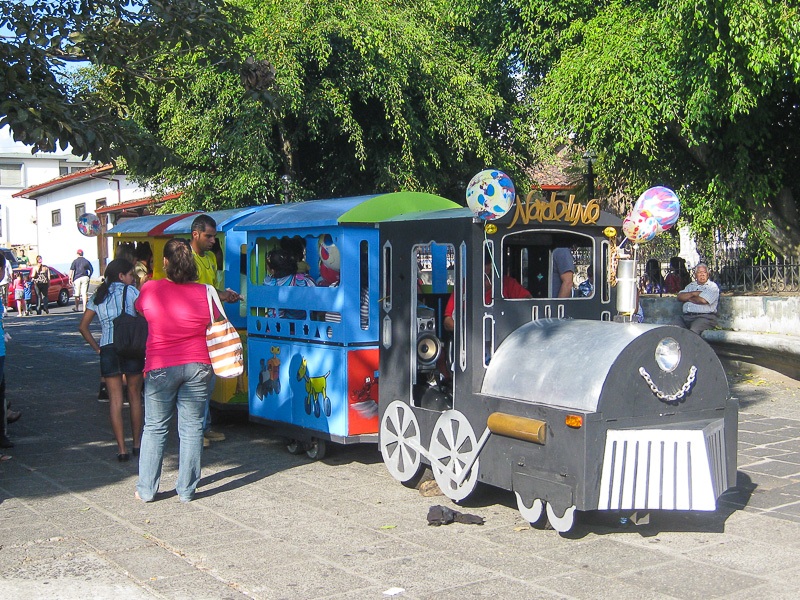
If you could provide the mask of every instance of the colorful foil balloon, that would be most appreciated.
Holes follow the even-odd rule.
[[[661,186],[657,186],[648,189],[640,196],[634,206],[631,217],[635,215],[640,214],[646,218],[653,218],[657,222],[658,228],[658,234],[672,227],[677,221],[680,214],[680,202],[677,196],[671,189]]]
[[[653,240],[659,232],[657,220],[652,216],[642,213],[634,212],[624,219],[622,227],[623,232],[630,241],[635,244]]]
[[[487,169],[474,176],[467,186],[466,195],[467,205],[476,216],[487,221],[497,219],[504,215],[511,209],[516,195],[514,185],[511,179],[501,171],[493,169]]]

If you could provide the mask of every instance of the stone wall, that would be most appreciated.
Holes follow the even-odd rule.
[[[800,334],[800,296],[728,296],[722,295],[720,299],[718,310],[718,328],[734,331],[783,334],[796,336]],[[655,296],[643,295],[640,299],[647,323],[668,324],[680,320],[681,306],[674,295]]]

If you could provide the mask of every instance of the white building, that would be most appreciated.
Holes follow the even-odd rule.
[[[39,240],[39,233],[37,229],[37,213],[35,200],[13,196],[24,189],[91,166],[93,162],[73,155],[66,151],[59,153],[31,153],[30,147],[14,141],[10,129],[3,126],[0,130],[0,246],[13,248],[18,255],[35,253]]]
[[[36,240],[37,254],[42,255],[46,263],[66,273],[79,248],[83,250],[84,257],[94,265],[96,277],[101,274],[110,255],[110,240],[103,234],[111,225],[109,214],[112,218],[125,207],[143,209],[156,204],[146,190],[130,182],[124,174],[116,172],[112,165],[102,165],[87,168],[26,188],[13,195],[15,200],[28,199],[36,204]],[[89,237],[79,231],[78,218],[85,213],[97,214],[101,222],[101,235]]]

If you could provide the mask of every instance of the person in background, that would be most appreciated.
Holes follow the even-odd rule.
[[[164,249],[165,279],[151,280],[143,286],[135,306],[148,322],[149,329],[146,350],[145,369],[145,419],[135,497],[144,502],[152,502],[159,488],[165,446],[172,418],[176,410],[178,414],[179,468],[175,489],[181,502],[192,501],[201,476],[204,418],[213,380],[213,372],[206,343],[206,329],[210,320],[206,285],[197,284],[198,272],[191,248],[180,239],[170,239]]]
[[[299,273],[297,257],[293,252],[284,248],[275,248],[267,254],[267,265],[268,271],[263,283],[269,286],[284,286],[317,287],[313,279],[305,273]],[[294,309],[280,309],[276,315],[273,309],[268,309],[273,311],[272,317],[295,319],[302,319],[306,317],[306,311]]]
[[[691,276],[686,267],[686,261],[682,258],[678,256],[674,256],[670,258],[670,270],[664,281],[665,293],[676,294],[687,286],[692,282]]]
[[[7,262],[4,254],[0,253],[0,304],[5,305],[7,301],[9,286],[12,280],[13,271],[11,264]]]
[[[717,312],[719,296],[719,289],[715,282],[710,280],[707,265],[699,263],[695,269],[696,282],[691,283],[678,293],[677,300],[683,304],[683,313],[682,317],[685,327],[700,335],[703,331],[715,327],[717,323]]]
[[[218,267],[217,258],[213,251],[216,244],[216,221],[207,214],[201,214],[194,219],[191,226],[191,235],[190,246],[198,273],[197,282],[203,284],[211,285],[216,288],[221,301],[228,303],[240,301],[244,298],[231,289],[218,289],[217,277]],[[215,431],[210,428],[210,394],[207,400],[206,415],[204,421],[204,433],[203,443],[204,447],[209,447],[212,441],[222,441],[226,438],[223,433]],[[213,389],[213,383],[210,389]]]
[[[135,254],[136,259],[134,265],[134,270],[137,288],[141,289],[142,285],[152,277],[152,268],[153,252],[148,242],[142,242],[137,246]]]
[[[16,276],[12,284],[12,287],[14,291],[14,297],[16,304],[18,317],[27,316],[27,310],[25,296],[25,292],[28,273],[23,271]]]
[[[134,304],[139,293],[134,284],[133,264],[123,258],[110,261],[105,271],[104,280],[89,300],[78,328],[82,336],[99,356],[101,375],[104,379],[109,398],[110,421],[118,447],[117,460],[124,463],[129,460],[125,442],[123,419],[123,375],[126,381],[127,397],[130,407],[133,448],[133,456],[139,456],[143,422],[141,394],[144,363],[143,359],[131,359],[118,356],[113,346],[114,334],[114,319],[124,311],[135,316]],[[89,327],[96,314],[100,318],[101,338],[99,344],[90,331]],[[121,305],[125,294],[125,306]]]
[[[578,295],[582,297],[592,297],[594,289],[593,280],[593,268],[591,264],[587,268],[587,279],[579,284],[578,289]]]
[[[69,279],[74,288],[74,298],[75,306],[72,312],[77,312],[81,311],[80,302],[83,301],[83,309],[85,310],[88,297],[90,279],[93,273],[93,266],[88,260],[84,258],[82,249],[78,249],[76,259],[72,262],[69,272]]]
[[[43,309],[46,314],[49,314],[49,300],[48,296],[50,281],[50,268],[43,264],[43,260],[41,256],[37,256],[35,265],[31,268],[30,275],[32,280],[36,287],[37,298],[36,309],[37,314],[41,315]]]
[[[574,259],[570,248],[563,247],[554,249],[552,256],[553,266],[553,280],[552,284],[551,297],[556,298],[568,298],[572,296],[575,267]]]
[[[646,294],[663,294],[666,290],[663,276],[662,275],[659,260],[651,258],[646,262],[644,274],[640,280],[639,285],[639,292]]]
[[[0,303],[0,386],[5,386],[6,345],[6,332],[3,326],[3,319],[6,310],[5,301]],[[2,398],[0,398],[0,448],[13,448],[14,444],[8,437],[8,433],[6,416],[8,412],[8,406],[6,402],[6,396],[3,392]],[[6,257],[0,252],[0,274],[5,275],[6,269],[12,266],[6,263]],[[5,461],[12,457],[7,454],[0,453],[0,462]],[[5,387],[2,391],[5,392]]]

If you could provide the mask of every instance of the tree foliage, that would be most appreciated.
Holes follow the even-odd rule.
[[[236,12],[222,0],[3,0],[0,4],[0,25],[6,34],[0,40],[0,60],[5,74],[0,81],[0,126],[9,124],[15,140],[32,146],[34,151],[54,151],[57,145],[64,149],[69,145],[77,155],[93,155],[96,160],[105,161],[127,154],[135,160],[154,159],[158,154],[152,140],[129,120],[129,106],[139,98],[147,85],[157,84],[169,88],[179,84],[160,69],[153,59],[167,51],[176,57],[203,52],[209,61],[224,69],[232,32],[231,21]],[[73,63],[91,64],[102,72],[103,93],[86,84],[88,80],[74,74]]]
[[[518,36],[538,32],[543,16],[556,14],[558,5],[573,9],[573,19],[558,24],[553,17],[548,23],[559,30],[548,35],[542,51],[525,54],[527,71],[540,79],[530,96],[531,106],[536,110],[539,139],[548,140],[573,134],[578,145],[595,149],[601,157],[597,163],[609,185],[618,185],[630,203],[646,188],[660,183],[672,187],[681,195],[684,214],[700,232],[719,227],[746,227],[751,233],[764,235],[778,252],[800,254],[798,199],[800,191],[798,108],[800,103],[800,19],[797,2],[764,0],[716,0],[700,4],[686,0],[616,1],[581,7],[581,2],[544,2],[520,0],[511,3],[519,7]]]
[[[473,173],[491,163],[519,174],[528,157],[525,107],[516,105],[510,70],[503,67],[507,54],[484,52],[474,44],[475,33],[470,24],[478,8],[469,6],[456,9],[451,1],[310,0],[305,2],[237,0],[237,6],[247,11],[246,34],[239,39],[239,54],[247,59],[239,73],[215,74],[189,57],[168,61],[187,85],[180,93],[152,86],[148,100],[138,103],[137,119],[180,159],[158,173],[139,170],[139,174],[168,188],[184,189],[183,206],[236,206],[244,203],[280,201],[283,191],[281,176],[289,175],[292,199],[349,195],[406,189],[438,192],[454,198],[463,198],[463,186]]]

